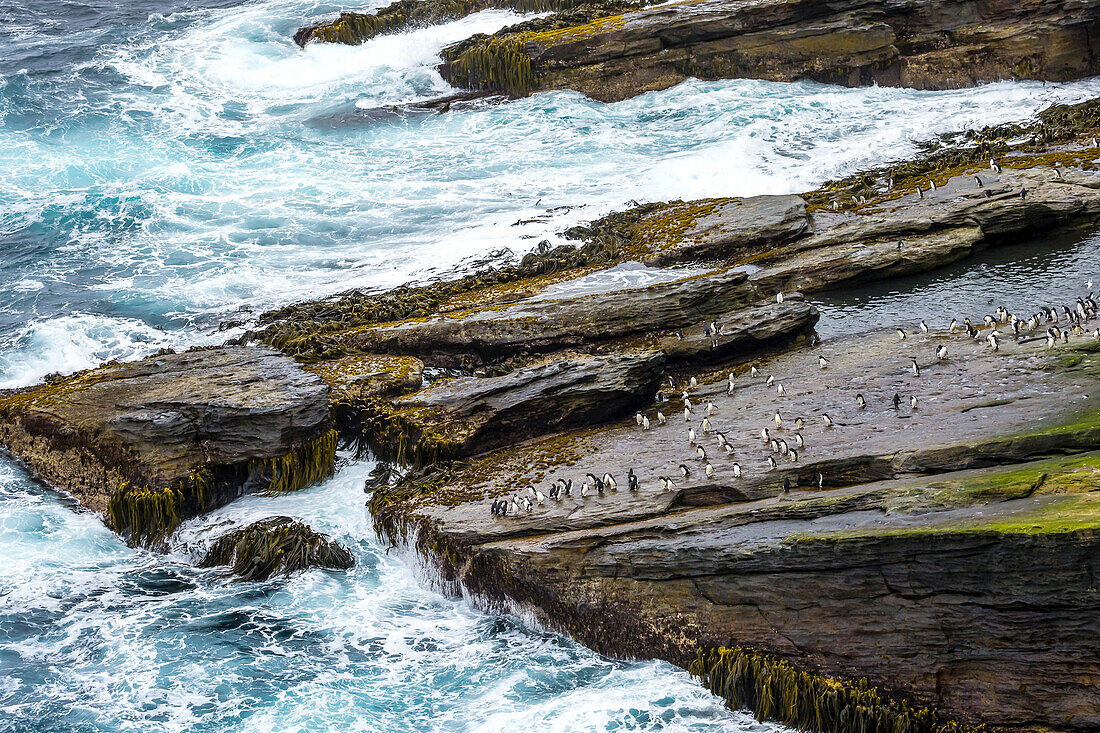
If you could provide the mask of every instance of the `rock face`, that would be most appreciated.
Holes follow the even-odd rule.
[[[644,92],[671,87],[687,78],[753,78],[780,81],[803,79],[852,86],[874,84],[932,89],[953,88],[1004,79],[1068,80],[1098,73],[1100,66],[1089,41],[1100,29],[1098,3],[1039,0],[1023,4],[1002,0],[978,3],[965,0],[847,0],[835,2],[769,0],[735,4],[720,0],[691,0],[607,16],[572,28],[542,32],[501,33],[489,39],[476,38],[445,52],[444,77],[458,84],[521,95],[548,89],[573,88],[601,101],[618,101]]]
[[[394,540],[417,533],[421,549],[446,575],[489,602],[516,603],[603,653],[663,658],[692,669],[728,699],[746,704],[746,664],[764,677],[774,703],[751,702],[757,713],[798,725],[806,704],[825,705],[810,717],[817,730],[850,730],[852,716],[865,715],[890,729],[938,730],[933,714],[889,701],[899,695],[956,719],[1029,729],[1088,730],[1100,723],[1100,689],[1090,681],[1100,672],[1100,651],[1081,644],[1100,630],[1092,582],[1100,540],[1100,453],[1025,462],[1048,455],[1100,448],[1100,423],[1090,395],[1100,394],[1100,347],[1081,338],[1052,350],[1040,342],[1003,344],[997,352],[961,334],[935,332],[908,336],[868,335],[758,360],[758,372],[690,388],[698,446],[690,444],[678,398],[645,411],[655,426],[659,408],[670,420],[645,432],[632,421],[495,452],[411,487],[378,488],[371,503],[379,531]],[[488,512],[491,499],[535,486],[544,490],[558,478],[574,480],[574,495],[501,518]],[[585,473],[615,475],[618,489],[580,498]],[[804,437],[797,462],[774,452],[759,434],[764,426],[793,448]],[[867,675],[884,693],[861,692],[812,675],[852,681]],[[828,696],[842,693],[861,699],[829,710]],[[699,425],[708,401],[715,403],[709,430]],[[640,478],[638,492],[625,488],[628,468]],[[812,674],[784,674],[781,658]],[[715,430],[723,433],[733,452],[719,448]],[[707,651],[736,646],[756,651],[727,653]],[[663,487],[658,476],[674,476],[674,490]],[[704,447],[713,475],[694,452]],[[949,348],[946,360],[934,355],[941,343]],[[912,374],[909,354],[918,360],[920,375]]]
[[[605,422],[635,408],[650,404],[658,389],[664,365],[664,355],[657,351],[601,356],[581,355],[518,369],[502,376],[485,378],[469,377],[448,381],[394,402],[392,406],[397,418],[417,424],[421,437],[426,431],[454,445],[455,455],[470,455],[566,428]]]
[[[0,398],[0,441],[40,477],[74,494],[85,506],[106,516],[113,527],[136,542],[159,542],[182,519],[202,512],[242,490],[292,490],[331,474],[336,438],[329,425],[327,389],[321,379],[306,373],[292,360],[266,348],[224,348],[152,357],[136,362],[108,365]]]
[[[721,271],[710,275],[688,278],[637,289],[587,295],[563,300],[528,300],[470,313],[451,314],[359,329],[347,336],[347,345],[366,352],[415,354],[427,362],[449,366],[462,357],[473,357],[486,363],[520,354],[538,354],[561,350],[591,348],[620,339],[657,333],[670,334],[673,330],[748,307],[759,297],[744,273]],[[793,304],[788,307],[801,313],[801,331],[815,323],[817,317],[806,304]]]

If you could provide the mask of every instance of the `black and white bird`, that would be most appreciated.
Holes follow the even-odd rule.
[[[787,455],[791,462],[797,462],[799,456],[797,450],[791,449]]]
[[[777,293],[776,298],[776,302],[779,303],[783,303],[784,301],[784,296],[782,292],[781,291]]]
[[[735,462],[732,467],[733,476],[736,478],[740,478],[742,474],[742,470],[740,464]]]
[[[921,331],[926,334],[930,331],[925,321],[921,319],[919,326]]]
[[[689,427],[688,432],[689,441],[689,445],[695,445],[697,441],[697,434],[694,427]]]
[[[980,178],[981,177],[976,176],[975,175],[975,180],[978,188],[982,188],[985,186]]]
[[[637,425],[641,426],[642,422],[643,416],[641,412],[637,412],[635,417],[636,423]]]
[[[919,366],[915,360],[912,360],[910,368],[913,375],[919,377],[920,375],[920,371]]]
[[[648,417],[647,416],[643,416],[642,424],[643,430],[649,430],[650,428],[650,421]]]
[[[910,398],[910,403],[911,409],[916,410],[918,406],[918,398],[913,394]]]
[[[776,411],[773,418],[777,430],[782,429],[782,418],[780,412]]]
[[[667,419],[665,415],[664,415],[662,411],[657,411],[656,416],[658,421],[658,425],[662,426],[666,424]]]
[[[709,434],[711,427],[709,419],[710,418],[704,417],[701,422],[701,427],[704,434]]]
[[[639,487],[638,480],[632,468],[630,468],[627,475],[628,487],[629,491],[634,492],[638,491]]]
[[[899,393],[895,393],[893,397],[893,405],[895,410],[899,409],[901,400]]]
[[[821,369],[827,369],[829,361],[823,356],[819,356],[818,362]]]
[[[789,493],[791,488],[791,483],[789,477],[784,477],[781,484],[783,493]]]
[[[680,464],[679,468],[682,478],[686,479],[690,477],[691,473],[690,469],[684,464]]]
[[[795,421],[796,430],[802,430],[805,424],[802,417],[798,417]]]
[[[936,356],[938,360],[946,360],[948,356],[948,351],[946,345],[940,345],[936,351]]]
[[[804,448],[805,442],[803,437],[801,433],[796,433],[795,437],[795,441],[798,448]]]
[[[617,483],[613,476],[609,473],[605,473],[602,480],[606,488],[612,491],[617,491]]]
[[[704,468],[704,470],[707,477],[710,478],[713,476],[714,470],[712,463],[706,462]]]
[[[768,376],[765,382],[767,387],[772,387],[775,381],[774,376]]]
[[[905,340],[907,336],[906,335],[905,331],[901,328],[900,327],[896,329],[896,332],[899,338],[899,340]]]
[[[832,428],[834,423],[828,414],[823,414],[822,416],[826,428]]]
[[[856,397],[857,404],[859,409],[864,409],[866,405],[866,401],[863,395],[860,392]]]
[[[1001,173],[1001,168],[994,159],[990,159],[990,169],[997,173]]]
[[[957,319],[953,318],[951,321],[949,328],[949,333],[954,334],[957,329]]]
[[[769,468],[773,470],[777,468],[777,462],[773,456],[769,455],[767,458]]]
[[[705,450],[702,446],[697,446],[696,452],[700,460],[705,461],[707,460],[707,454]]]
[[[761,430],[760,435],[764,442],[768,442],[770,440],[770,436],[768,428],[764,426]]]

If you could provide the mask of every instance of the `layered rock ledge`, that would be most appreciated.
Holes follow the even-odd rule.
[[[1094,2],[1037,1],[1022,4],[1005,0],[978,3],[967,0],[847,0],[840,2],[765,0],[754,2],[690,0],[641,9],[628,8],[572,26],[537,21],[489,36],[477,36],[445,50],[441,74],[457,86],[523,95],[547,89],[574,89],[600,101],[614,101],[674,85],[690,77],[705,79],[748,78],[782,81],[804,79],[851,86],[874,84],[929,89],[954,88],[1005,79],[1067,80],[1096,74],[1100,66],[1089,41],[1100,29],[1100,6]]]
[[[760,715],[819,730],[850,730],[857,720],[875,730],[939,730],[950,719],[1037,730],[1087,730],[1099,724],[1100,690],[1091,682],[1100,671],[1100,651],[1084,642],[1100,630],[1093,583],[1100,532],[1100,453],[1100,429],[1100,344],[1084,339],[1049,350],[1041,340],[993,349],[963,334],[917,333],[905,339],[871,334],[758,360],[756,378],[746,371],[688,390],[698,412],[691,420],[699,446],[691,445],[675,399],[647,410],[648,431],[632,420],[609,428],[572,432],[447,467],[410,474],[393,486],[376,486],[370,503],[379,532],[395,542],[411,540],[450,579],[490,605],[521,607],[605,654],[665,658],[692,670],[733,703],[749,705]],[[490,513],[492,500],[548,490],[557,479],[574,481],[573,495],[501,517]],[[803,436],[797,463],[773,452],[759,434],[763,427],[792,446]],[[586,473],[616,476],[618,488],[578,495]],[[715,404],[709,433],[698,424],[707,400]],[[627,470],[639,477],[639,490],[627,489]],[[783,397],[765,382],[769,375],[786,388]],[[718,446],[716,430],[733,446],[730,455]],[[880,688],[872,691],[857,681],[866,675]],[[655,420],[658,408],[671,417],[663,427]],[[911,373],[911,354],[919,363],[920,377]],[[779,430],[772,419],[777,409],[784,418]],[[657,478],[674,476],[672,491]]]
[[[136,544],[159,546],[181,521],[222,504],[244,491],[292,491],[331,475],[337,439],[329,418],[328,390],[322,380],[303,371],[295,361],[268,348],[228,347],[152,357],[131,363],[115,363],[0,396],[0,442],[40,478],[74,495],[84,506],[104,516],[110,526]]]

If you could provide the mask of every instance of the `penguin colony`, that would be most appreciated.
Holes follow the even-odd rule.
[[[685,458],[674,474],[640,478],[631,467],[625,476],[627,492],[636,493],[646,488],[671,493],[680,484],[714,476],[716,461],[726,462],[734,479],[740,479],[746,471],[775,472],[781,464],[800,462],[800,451],[811,449],[805,434],[808,421],[800,416],[791,419],[783,414],[782,400],[787,390],[772,375],[764,376],[755,364],[749,369],[750,386],[778,400],[771,421],[758,428],[763,460],[758,456],[735,456],[727,431],[719,430],[712,421],[720,410],[710,398],[698,402],[691,394],[700,387],[697,377],[691,377],[680,395],[683,405]],[[1084,283],[1089,292],[1072,305],[1045,307],[1022,317],[1001,306],[976,325],[970,318],[952,320],[946,330],[949,337],[973,339],[995,352],[1006,338],[1021,344],[1041,342],[1049,349],[1074,337],[1100,341],[1097,295],[1092,292],[1093,282]],[[515,517],[532,513],[538,506],[576,496],[581,500],[619,490],[618,480],[610,473],[587,473],[578,485],[572,478],[557,477],[546,490],[531,486],[513,496],[492,501],[490,508],[493,517]],[[634,414],[638,429],[648,432],[655,423],[659,428],[676,429],[659,408],[652,418],[643,412]],[[920,409],[918,396],[895,393],[889,401],[895,411]],[[939,342],[925,365],[950,359],[949,346]],[[916,378],[922,373],[919,359],[908,355],[905,370]],[[817,419],[821,430],[831,430],[837,424],[824,412]],[[704,326],[704,335],[712,337],[722,332],[718,323],[712,321]],[[863,394],[855,394],[853,410],[864,410],[869,403]],[[736,374],[729,372],[726,395],[734,394]],[[826,355],[816,355],[817,366],[824,371],[830,367]],[[781,492],[788,493],[793,486],[789,476],[780,481]],[[895,329],[899,343],[904,343],[910,335],[901,327]],[[825,486],[827,478],[818,472],[814,482],[819,489]],[[929,334],[929,326],[922,320],[918,327],[922,334]],[[658,404],[668,399],[658,392]],[[783,302],[783,293],[777,294],[776,301]],[[743,469],[741,461],[753,463]],[[668,386],[676,388],[670,376]],[[821,343],[814,338],[810,346]]]

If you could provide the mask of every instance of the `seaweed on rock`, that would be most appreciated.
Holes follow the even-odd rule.
[[[253,460],[249,466],[249,474],[260,476],[266,485],[265,492],[272,494],[285,493],[302,489],[329,477],[333,474],[338,437],[336,429],[330,430],[297,446],[284,455],[275,458]]]
[[[958,733],[985,729],[942,719],[932,708],[914,706],[889,697],[863,679],[849,683],[804,671],[786,661],[764,653],[740,648],[719,647],[700,651],[688,670],[711,691],[727,700],[731,707],[751,710],[758,720],[775,720],[803,730],[819,733]]]
[[[345,570],[354,566],[354,557],[350,551],[337,542],[314,530],[307,525],[284,516],[280,516],[255,522],[247,527],[229,532],[216,540],[199,563],[199,567],[229,566],[229,572],[241,581],[263,581],[277,574],[287,575],[314,567],[336,570]]]
[[[162,544],[181,523],[181,507],[185,498],[182,490],[170,488],[155,489],[144,486],[134,486],[128,482],[123,482],[108,500],[108,513],[112,526],[117,533],[127,537],[130,544],[149,547]]]

